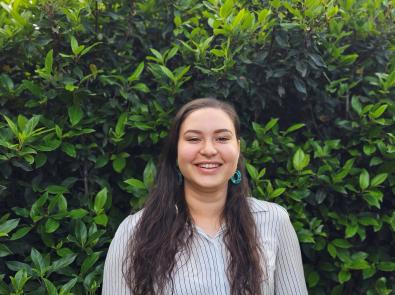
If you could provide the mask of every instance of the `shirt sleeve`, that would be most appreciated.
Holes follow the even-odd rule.
[[[303,295],[308,294],[304,276],[304,272],[303,267],[300,248],[296,233],[292,225],[288,214],[284,208],[279,208],[278,239],[278,245],[275,271],[274,275],[275,293],[277,295]]]
[[[120,225],[117,230],[115,235],[111,243],[106,257],[104,269],[102,291],[102,295],[111,295],[115,294],[120,295],[130,295],[132,294],[130,289],[127,285],[123,275],[122,268],[123,262],[126,256],[128,243],[129,238],[132,232],[132,216],[128,216]]]

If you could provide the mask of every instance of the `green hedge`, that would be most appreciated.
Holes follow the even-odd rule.
[[[33,1],[1,0],[0,5],[0,223],[0,294],[95,294],[100,292],[104,259],[111,239],[119,223],[131,211],[140,209],[154,178],[158,154],[176,109],[190,98],[214,96],[234,103],[242,119],[243,133],[242,148],[255,197],[280,203],[287,208],[301,243],[306,276],[310,294],[394,294],[395,290],[395,131],[395,24],[395,2],[391,0],[292,0],[286,1],[198,0],[98,1],[57,0]]]

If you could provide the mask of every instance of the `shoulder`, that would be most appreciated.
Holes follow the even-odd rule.
[[[288,213],[286,209],[280,205],[279,205],[275,203],[257,199],[252,197],[248,197],[247,199],[252,213],[273,214],[277,215],[280,217],[288,217]]]
[[[289,215],[286,209],[282,206],[275,203],[262,200],[259,200],[255,198],[249,197],[248,200],[250,208],[258,228],[264,228],[267,230],[269,227],[275,231],[284,226],[287,226],[287,224],[290,224],[290,220]]]

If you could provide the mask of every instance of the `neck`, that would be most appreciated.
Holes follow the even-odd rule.
[[[202,223],[209,222],[219,227],[221,223],[221,216],[225,205],[227,194],[227,186],[224,186],[223,188],[210,191],[203,191],[188,185],[185,185],[184,189],[185,193],[185,199],[189,209],[189,211],[195,223],[198,225]]]

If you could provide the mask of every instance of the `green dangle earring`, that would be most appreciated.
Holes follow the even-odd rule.
[[[241,180],[242,178],[240,170],[237,169],[233,176],[230,179],[233,184],[237,185],[241,183]]]

